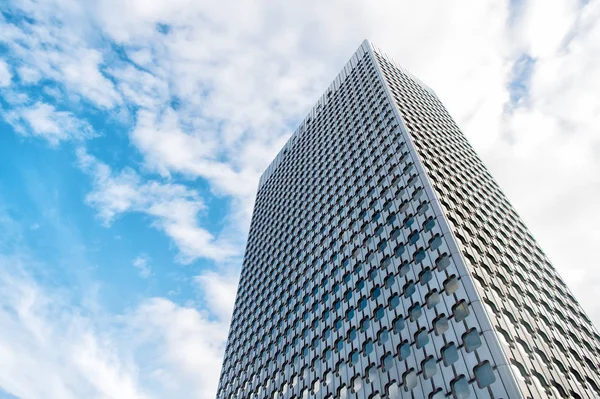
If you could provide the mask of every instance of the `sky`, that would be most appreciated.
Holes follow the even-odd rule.
[[[600,325],[600,269],[596,252],[600,245],[600,28],[600,0],[481,0],[369,1],[171,0],[4,0],[0,6],[0,399],[78,398],[214,398],[259,176],[364,38],[371,41],[436,91],[596,325]]]

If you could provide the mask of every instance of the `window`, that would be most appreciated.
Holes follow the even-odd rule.
[[[424,360],[421,364],[424,378],[427,379],[431,378],[432,376],[436,374],[437,370],[437,366],[435,358],[433,356],[429,356],[428,358]]]
[[[464,399],[470,397],[470,390],[467,379],[463,374],[451,382],[451,387],[453,395],[457,399]]]
[[[349,340],[351,341],[355,339],[356,339],[357,335],[357,330],[353,327],[351,328],[350,328],[347,335]]]
[[[341,306],[341,302],[338,300],[337,300],[333,303],[333,307],[335,311],[339,310]]]
[[[429,208],[429,204],[425,202],[423,203],[421,203],[417,209],[417,211],[419,214],[420,215],[424,215],[425,213]]]
[[[403,382],[404,388],[406,391],[410,391],[416,387],[418,382],[418,378],[416,372],[413,368],[412,368],[403,374]]]
[[[362,332],[366,332],[369,329],[370,325],[370,319],[367,317],[366,317],[362,320],[361,325],[361,330]]]
[[[404,286],[404,294],[405,298],[408,298],[413,295],[416,291],[416,287],[412,280],[410,280]]]
[[[469,314],[469,311],[468,306],[465,300],[462,300],[456,304],[452,307],[454,317],[455,317],[456,322],[460,322],[464,320]]]
[[[438,304],[439,304],[441,299],[439,293],[434,289],[426,296],[426,300],[428,308],[430,309],[434,307]]]
[[[415,343],[417,348],[419,349],[424,347],[429,341],[429,335],[426,329],[424,328],[423,328],[416,333],[415,334]]]
[[[355,365],[358,364],[359,358],[359,356],[358,351],[355,350],[351,352],[349,356],[349,362],[351,365]]]
[[[383,329],[383,330],[379,332],[378,337],[379,342],[382,344],[386,343],[389,339],[389,333],[387,329]]]
[[[355,315],[355,311],[354,308],[351,307],[347,312],[346,315],[347,320],[349,321],[353,319]]]
[[[392,354],[389,353],[383,357],[382,360],[382,367],[385,372],[389,371],[393,368],[394,364],[394,359]]]
[[[409,263],[405,261],[401,266],[399,270],[399,275],[402,277],[406,275],[410,270],[410,265]]]
[[[442,237],[438,234],[429,242],[429,246],[434,250],[438,249],[442,244]]]
[[[422,315],[422,311],[421,306],[419,303],[415,303],[410,309],[409,307],[409,313],[411,321],[415,321]]]
[[[371,293],[372,299],[375,300],[378,298],[381,292],[381,290],[378,286],[374,288]]]
[[[441,335],[448,330],[449,326],[448,319],[446,318],[444,314],[442,314],[435,319],[434,318],[433,324],[436,335]]]
[[[398,352],[400,359],[400,360],[404,360],[408,358],[411,354],[410,343],[406,340],[401,344],[400,344],[398,348]]]
[[[525,381],[526,371],[525,367],[516,361],[513,360],[512,364],[511,362],[511,367],[516,377],[522,381]]]
[[[471,352],[475,350],[480,347],[482,343],[478,331],[474,328],[463,334],[462,338],[464,346],[467,352]]]
[[[458,278],[454,275],[453,275],[444,281],[444,288],[446,295],[450,295],[457,291],[460,285],[459,282]]]
[[[398,334],[405,328],[405,324],[404,319],[400,316],[394,321],[393,328],[395,333]]]
[[[374,347],[373,341],[369,340],[363,345],[363,351],[366,356],[368,356],[373,351]]]
[[[490,385],[495,382],[495,377],[494,372],[491,365],[489,361],[485,361],[474,368],[475,377],[478,383],[479,388],[484,388]]]
[[[349,302],[352,298],[353,293],[352,290],[348,290],[345,294],[345,296],[344,297],[346,302]]]
[[[361,298],[358,303],[359,309],[360,311],[364,310],[367,306],[368,302],[367,302],[366,298]]]
[[[342,328],[343,324],[341,318],[339,318],[335,320],[334,325],[336,330],[338,331]]]
[[[448,343],[444,348],[443,347],[441,352],[442,354],[442,358],[445,366],[447,367],[451,365],[458,360],[459,356],[458,355],[458,351],[456,345],[453,343]]]
[[[419,233],[418,231],[414,231],[414,232],[410,234],[408,238],[409,242],[409,243],[413,245],[417,243],[420,237]]]
[[[377,321],[381,320],[385,316],[385,312],[383,307],[379,306],[375,311],[375,320]]]
[[[397,215],[394,214],[390,215],[387,219],[387,223],[388,225],[392,225],[392,223],[396,220],[396,216]]]
[[[397,245],[394,251],[394,253],[395,257],[399,257],[405,252],[405,248],[404,245],[400,244],[398,245]]]
[[[357,377],[354,377],[351,384],[353,392],[355,393],[359,391],[362,387],[362,380],[360,376],[355,376]]]
[[[425,231],[430,231],[436,224],[435,220],[433,218],[429,218],[424,224],[424,227]]]
[[[450,264],[450,259],[448,255],[444,254],[443,255],[439,257],[436,261],[436,265],[440,271],[442,271],[446,269]]]
[[[391,288],[395,282],[395,279],[393,275],[389,275],[385,280],[385,287],[387,288]]]
[[[426,258],[426,254],[424,250],[421,247],[414,255],[414,260],[416,263],[420,263],[421,262]]]

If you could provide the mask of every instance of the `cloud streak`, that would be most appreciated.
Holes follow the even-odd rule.
[[[98,136],[87,122],[74,116],[71,112],[65,111],[57,111],[53,105],[39,102],[30,106],[16,107],[6,111],[4,117],[20,134],[43,138],[52,146],[57,146],[60,142],[70,140],[82,140]]]
[[[80,148],[77,152],[80,167],[93,178],[93,191],[87,195],[86,202],[96,209],[100,218],[107,227],[118,217],[129,212],[146,214],[152,218],[152,225],[170,237],[179,250],[179,260],[183,263],[189,263],[200,257],[216,260],[224,260],[237,254],[237,249],[225,240],[220,240],[198,225],[199,215],[207,209],[197,191],[189,189],[184,185],[143,180],[134,170],[127,168],[119,172],[113,172],[111,168]]]
[[[0,59],[0,88],[9,86],[11,84],[12,78],[12,74],[7,63],[4,60]]]

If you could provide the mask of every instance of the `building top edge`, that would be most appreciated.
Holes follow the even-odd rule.
[[[259,179],[258,190],[268,181],[285,157],[287,153],[293,146],[298,136],[303,132],[310,127],[311,122],[320,114],[324,105],[329,101],[329,97],[341,86],[350,75],[356,65],[370,52],[376,53],[388,60],[417,83],[437,98],[435,92],[407,70],[401,67],[382,51],[371,43],[368,39],[365,39],[344,66],[342,70],[328,87],[308,113],[291,136],[265,170]]]
[[[277,168],[286,155],[288,150],[292,147],[298,135],[310,127],[311,122],[320,114],[324,105],[329,101],[329,97],[340,87],[349,76],[354,68],[372,48],[371,43],[365,39],[344,66],[342,70],[328,87],[308,113],[282,148],[260,177],[258,188],[259,190],[268,180]]]

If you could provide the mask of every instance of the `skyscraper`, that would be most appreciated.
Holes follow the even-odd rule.
[[[241,398],[600,398],[600,336],[433,91],[365,41],[261,177],[218,392],[218,399]]]

